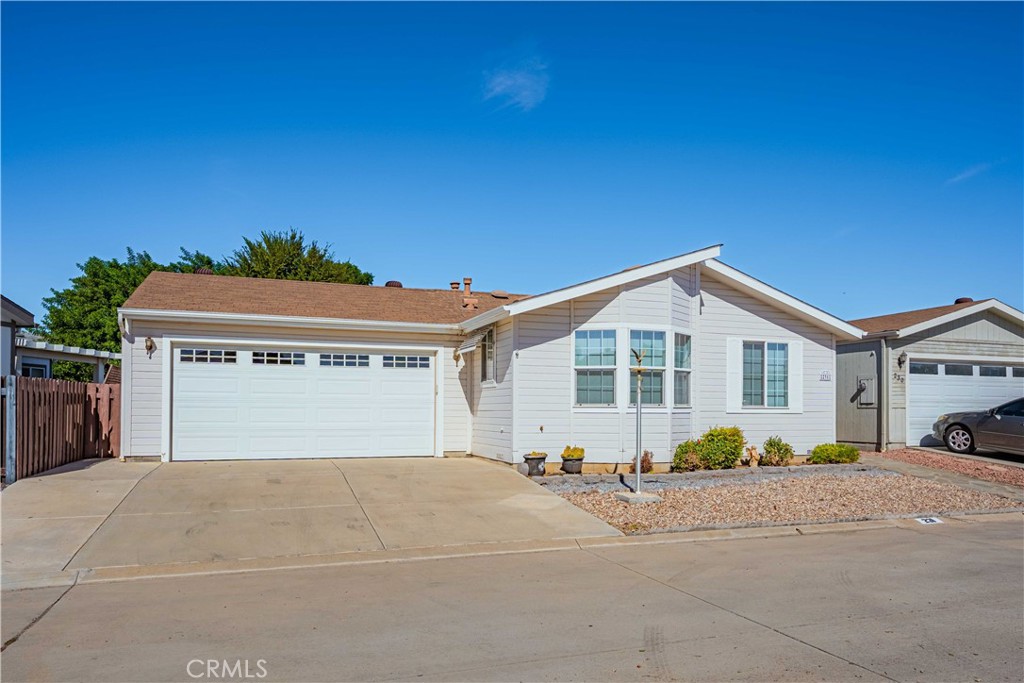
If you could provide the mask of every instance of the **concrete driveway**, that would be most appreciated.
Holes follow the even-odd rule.
[[[114,567],[144,567],[288,557],[331,556],[355,552],[620,535],[616,530],[504,466],[472,458],[466,459],[392,459],[249,461],[186,463],[123,463],[115,461],[85,461],[18,482],[1,493],[3,517],[3,588],[71,584],[77,571]]]

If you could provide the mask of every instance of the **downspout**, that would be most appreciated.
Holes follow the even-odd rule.
[[[886,452],[889,440],[889,406],[890,384],[890,350],[884,337],[880,337],[880,367],[879,388],[880,392],[879,413],[879,436],[880,443],[878,447],[880,452]]]

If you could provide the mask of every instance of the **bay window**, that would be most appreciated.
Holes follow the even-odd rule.
[[[691,383],[691,339],[689,335],[676,333],[674,337],[674,406],[679,407],[686,407],[691,405],[690,391]]]
[[[643,379],[641,394],[643,405],[661,406],[665,404],[664,395],[664,379],[666,363],[666,333],[662,331],[638,330],[630,330],[630,405],[637,405],[637,368],[642,368]],[[642,365],[639,365],[633,351],[642,354]]]

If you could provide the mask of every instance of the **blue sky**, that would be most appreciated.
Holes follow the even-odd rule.
[[[953,302],[956,296],[995,297],[1024,308],[1024,206],[1022,202],[1022,4],[715,4],[68,4],[2,4],[2,289],[42,318],[41,298],[66,283],[87,256],[122,257],[127,246],[173,261],[180,246],[222,256],[261,229],[298,228],[384,280],[399,279],[408,286],[445,288],[450,280],[472,275],[476,288],[537,293],[721,241],[723,261],[846,319]]]

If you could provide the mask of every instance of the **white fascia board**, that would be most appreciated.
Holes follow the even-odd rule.
[[[718,256],[722,245],[714,245],[703,249],[649,264],[630,269],[512,303],[504,307],[510,316],[516,315],[584,296],[705,261]]]
[[[509,305],[505,305],[488,311],[463,322],[460,326],[463,332],[468,332],[492,325],[510,316]]]
[[[156,310],[146,309],[122,309],[118,310],[119,320],[127,323],[121,326],[127,330],[127,324],[132,320],[141,320],[163,322],[208,322],[241,325],[372,331],[449,334],[459,334],[461,330],[459,324],[445,324],[343,319],[315,317],[289,316]]]
[[[979,312],[992,311],[1018,323],[1024,324],[1024,313],[998,300],[981,301],[976,305],[966,307],[942,316],[897,330],[893,333],[883,332],[877,336],[906,337],[939,326],[949,323]]]
[[[760,299],[773,303],[786,310],[835,334],[843,340],[858,340],[866,336],[864,331],[830,314],[770,286],[717,260],[711,259],[704,262],[704,267],[743,291],[751,294]]]
[[[115,360],[122,358],[119,353],[87,348],[50,343],[42,341],[23,339],[25,338],[16,338],[15,343],[18,348],[22,349],[56,353],[75,356],[110,359]]]

